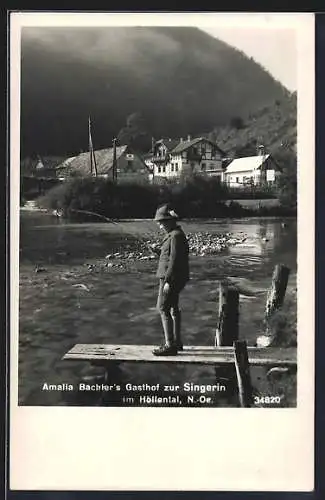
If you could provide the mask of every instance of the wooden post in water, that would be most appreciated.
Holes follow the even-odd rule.
[[[224,283],[220,283],[219,292],[219,309],[218,324],[216,329],[215,344],[216,347],[227,346],[233,346],[234,342],[238,340],[239,330],[239,292],[237,288]],[[222,380],[226,381],[227,389],[227,399],[231,404],[235,395],[236,398],[236,375],[234,365],[226,367],[224,366],[215,366],[215,376],[217,383]]]
[[[282,306],[284,299],[288,282],[290,272],[289,268],[281,264],[275,266],[272,278],[272,283],[267,295],[264,322],[265,333],[257,337],[256,344],[259,347],[267,347],[272,345],[276,339],[277,333],[272,326],[271,318],[276,311]]]
[[[238,340],[238,335],[239,329],[238,325],[239,309],[239,292],[237,288],[233,286],[231,286],[221,283],[219,290],[219,311],[218,324],[216,329],[215,346],[232,346],[234,341]]]
[[[117,361],[111,362],[96,361],[92,360],[92,364],[103,368],[103,372],[101,376],[102,379],[101,382],[106,385],[114,385],[118,384],[122,385],[123,377],[123,373],[120,362]],[[97,404],[104,404],[112,399],[120,397],[120,392],[110,391],[102,391],[97,394],[99,394]]]
[[[265,319],[267,320],[276,310],[282,306],[284,299],[288,282],[289,275],[291,269],[281,264],[276,265],[273,273],[272,282],[271,286],[267,295],[267,301],[265,311]]]
[[[249,365],[247,346],[246,341],[235,341],[234,346],[235,364],[237,377],[238,389],[239,402],[241,407],[251,407],[253,400],[253,394],[250,374]]]

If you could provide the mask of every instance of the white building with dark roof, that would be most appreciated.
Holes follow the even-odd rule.
[[[270,154],[260,154],[258,155],[234,159],[227,167],[224,174],[224,180],[230,187],[241,187],[249,185],[256,185],[268,183],[273,184],[275,181],[278,170],[278,166]]]

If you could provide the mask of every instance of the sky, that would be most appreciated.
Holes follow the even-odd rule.
[[[295,31],[289,28],[263,29],[256,27],[244,28],[236,27],[236,29],[221,26],[217,27],[198,26],[209,34],[244,52],[247,56],[251,57],[269,71],[275,79],[280,81],[288,90],[293,91],[297,90],[296,62],[297,58]]]

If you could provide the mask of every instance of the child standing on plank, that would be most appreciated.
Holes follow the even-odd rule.
[[[181,313],[179,307],[179,295],[189,279],[189,247],[187,239],[182,229],[177,223],[178,217],[174,210],[166,204],[157,209],[154,220],[158,222],[159,226],[166,234],[161,246],[158,267],[156,275],[159,279],[159,288],[157,304],[157,308],[160,314],[164,333],[165,343],[158,348],[154,349],[153,354],[157,356],[165,356],[176,355],[178,351],[184,350],[181,335]],[[156,250],[155,246],[152,250]]]

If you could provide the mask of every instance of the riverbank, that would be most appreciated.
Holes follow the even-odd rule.
[[[36,200],[38,206],[51,210],[59,210],[66,214],[80,212],[96,214],[100,217],[119,219],[134,217],[139,218],[153,217],[157,206],[166,203],[172,204],[175,210],[180,216],[189,218],[198,217],[204,218],[223,217],[235,217],[245,215],[269,215],[286,216],[295,214],[296,206],[294,202],[285,205],[278,202],[270,201],[277,198],[277,190],[275,186],[272,190],[269,186],[253,186],[236,190],[214,178],[199,176],[181,179],[179,183],[175,183],[160,185],[155,184],[119,183],[114,183],[109,179],[88,177],[72,178],[51,189]],[[245,200],[250,202],[248,207]]]

